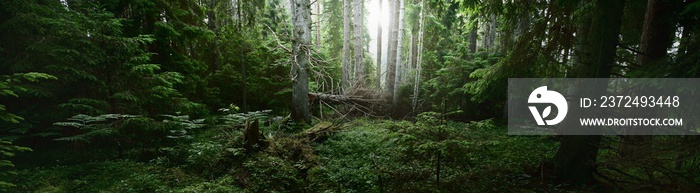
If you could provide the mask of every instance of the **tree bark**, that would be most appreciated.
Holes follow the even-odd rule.
[[[470,28],[469,36],[468,37],[469,45],[468,49],[469,48],[470,53],[476,53],[477,48],[478,28],[479,23],[478,18],[476,14],[475,13],[472,17],[472,24]]]
[[[643,66],[648,65],[653,62],[665,57],[667,53],[667,48],[672,44],[672,21],[670,21],[669,9],[669,5],[663,0],[649,0],[647,4],[644,23],[640,41],[640,51],[642,54],[637,54],[637,61],[638,65]]]
[[[217,46],[218,36],[219,38],[216,23],[216,18],[214,10],[215,8],[215,1],[213,0],[209,0],[207,10],[207,20],[209,30],[211,30],[215,35],[215,37],[210,45],[210,63],[209,72],[210,74],[214,74],[219,67],[218,60],[218,49],[217,51],[218,45]]]
[[[396,6],[399,8],[398,22],[397,43],[395,71],[395,75],[392,104],[395,107],[398,100],[398,94],[402,79],[403,64],[402,61],[403,40],[404,6],[404,0],[399,0],[398,2],[400,6]]]
[[[354,73],[355,85],[359,88],[364,86],[364,74],[363,55],[364,55],[363,48],[363,44],[362,37],[364,19],[363,18],[363,0],[354,0],[354,37],[355,43],[354,47],[355,63]]]
[[[293,28],[292,71],[293,94],[292,102],[291,117],[294,121],[299,122],[311,123],[308,105],[308,82],[307,67],[309,63],[309,46],[311,37],[310,18],[310,0],[294,0],[292,3],[293,22],[294,30]]]
[[[399,5],[400,7],[398,0],[393,0],[391,4],[391,23],[389,35],[389,40],[387,62],[387,67],[386,71],[385,84],[386,90],[385,88],[386,95],[389,100],[394,100],[394,87],[396,67],[397,39],[396,37],[398,32],[398,27]],[[392,101],[392,109],[394,103]]]
[[[350,46],[351,42],[351,8],[350,4],[351,0],[344,0],[343,9],[343,42],[342,67],[342,75],[341,79],[342,83],[342,92],[345,93],[349,91],[350,87],[351,75],[352,71],[351,64],[351,50]]]
[[[425,1],[421,0],[421,4],[419,16],[419,21],[418,40],[418,44],[416,56],[416,67],[414,81],[413,99],[412,103],[413,111],[417,113],[419,95],[420,87],[420,80],[422,67],[421,66],[422,59],[423,39],[423,22],[425,10],[424,2]]]
[[[640,66],[647,66],[667,56],[667,49],[672,43],[672,21],[670,21],[669,6],[664,0],[649,0],[647,3],[643,28],[640,39],[640,52],[637,56],[637,64]],[[653,129],[651,128],[640,126],[635,127],[631,125],[625,132],[630,135],[636,136],[627,136],[623,141],[621,147],[621,155],[625,156],[637,153],[637,149],[647,144],[651,141],[653,133]],[[647,117],[652,116],[651,111],[639,111],[634,113],[641,117]]]
[[[321,2],[322,2],[321,0],[317,0],[317,2],[315,3],[317,19],[316,23],[316,46],[319,47],[321,46]]]
[[[382,63],[382,25],[381,21],[377,21],[377,45],[376,66],[376,83],[377,91],[381,93],[381,77],[382,73],[381,69]],[[382,9],[383,0],[379,0],[379,9],[381,13]]]
[[[489,19],[485,40],[484,44],[484,48],[487,50],[491,50],[494,46],[495,48],[495,40],[497,25],[497,21],[496,16],[495,14],[491,14],[489,18]]]
[[[589,52],[590,64],[585,65],[581,65],[582,69],[578,76],[584,78],[609,78],[612,67],[615,61],[616,51],[620,30],[620,26],[624,4],[624,0],[597,0],[594,14],[589,32],[588,44],[585,44],[586,50]],[[563,136],[561,144],[554,158],[557,177],[560,182],[575,185],[584,185],[595,181],[594,177],[594,173],[596,169],[595,164],[601,139],[601,135],[576,135],[572,136]],[[593,92],[597,94],[602,94],[606,92],[607,88],[607,81],[601,81],[600,86],[593,88],[586,88],[585,92]],[[584,91],[577,89],[583,89],[578,87],[574,89],[575,94],[579,94]],[[566,131],[570,134],[577,132],[570,129]],[[596,130],[600,133],[600,128]]]

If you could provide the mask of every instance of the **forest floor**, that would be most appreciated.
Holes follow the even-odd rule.
[[[16,161],[19,174],[8,180],[17,185],[15,192],[264,192],[499,192],[536,192],[556,190],[548,181],[549,177],[541,169],[546,160],[551,159],[558,143],[553,136],[508,136],[506,127],[496,125],[490,120],[469,123],[453,122],[444,122],[428,117],[416,122],[360,119],[340,124],[334,124],[332,132],[325,136],[313,139],[288,132],[275,132],[272,126],[261,129],[266,138],[262,144],[253,151],[249,152],[242,148],[240,129],[224,129],[204,128],[192,138],[164,147],[128,150],[117,154],[117,150],[93,147],[89,144],[81,150],[64,153],[76,147],[37,149],[33,152],[19,155]]]

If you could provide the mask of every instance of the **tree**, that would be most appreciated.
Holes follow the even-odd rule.
[[[469,51],[472,53],[476,53],[477,47],[478,29],[479,21],[478,23],[478,18],[475,13],[471,18],[472,18],[471,24],[470,26],[468,38],[469,44]]]
[[[343,5],[343,41],[342,70],[342,77],[341,79],[343,92],[347,92],[350,88],[350,84],[352,71],[351,64],[351,47],[350,49],[351,43],[351,0],[343,0],[344,4]]]
[[[420,88],[420,84],[421,72],[422,68],[421,65],[422,61],[423,39],[423,30],[424,25],[423,22],[425,11],[424,1],[421,0],[420,7],[419,19],[418,24],[419,25],[417,45],[416,64],[414,80],[414,84],[413,99],[412,103],[413,111],[416,112],[418,105],[418,99]]]
[[[353,0],[354,6],[354,50],[355,60],[354,77],[356,86],[360,87],[364,86],[364,77],[365,73],[364,72],[363,57],[364,53],[363,48],[363,29],[364,31],[363,2],[365,0]]]
[[[382,63],[382,35],[383,37],[382,30],[382,25],[381,21],[377,21],[377,45],[376,66],[376,77],[377,83],[376,81],[377,91],[381,93],[381,89]],[[379,0],[379,9],[381,12],[382,8],[383,0]]]
[[[311,31],[310,22],[310,0],[294,0],[292,4],[292,20],[294,27],[293,31],[292,56],[292,78],[293,86],[291,116],[292,119],[298,122],[303,122],[310,123],[311,121],[309,113],[308,100],[308,91],[309,89],[307,72],[310,58],[309,54],[310,50]]]
[[[394,98],[395,90],[395,84],[396,68],[396,57],[398,40],[397,36],[398,36],[399,10],[400,7],[399,0],[393,0],[391,6],[391,23],[389,35],[388,55],[387,60],[388,60],[387,65],[385,81],[385,85],[386,87],[385,91],[387,98],[391,101],[392,110],[396,104],[395,97]]]
[[[613,64],[615,63],[616,49],[618,42],[621,21],[624,4],[624,0],[616,0],[612,1],[602,0],[597,0],[595,6],[595,10],[592,16],[592,20],[586,45],[584,51],[590,59],[588,64],[579,64],[578,77],[595,78],[609,78]],[[573,136],[564,136],[554,159],[557,176],[561,182],[577,185],[583,185],[594,181],[593,175],[596,170],[595,162],[597,158],[599,145],[601,140],[602,135],[582,136],[577,135]],[[607,86],[607,82],[601,82],[601,86],[594,88],[585,88],[589,92],[598,94],[606,92]],[[581,93],[581,90],[577,90],[576,93]]]
[[[663,0],[648,0],[647,5],[644,23],[640,43],[640,52],[637,56],[637,64],[640,66],[646,66],[656,61],[665,57],[667,53],[667,48],[672,44],[673,21],[670,21],[670,8],[669,3]]]
[[[393,98],[392,103],[395,107],[398,100],[399,94],[399,90],[402,79],[402,71],[404,67],[402,61],[403,39],[404,7],[404,0],[398,0],[399,6],[397,6],[399,14],[397,19],[398,25],[397,40],[396,54],[395,69],[395,75],[393,93]]]

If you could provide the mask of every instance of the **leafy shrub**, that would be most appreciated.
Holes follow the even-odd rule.
[[[243,190],[235,186],[235,180],[232,176],[226,175],[219,178],[212,182],[206,181],[192,184],[181,189],[176,190],[175,192],[190,193],[206,192],[211,193],[222,193],[239,192],[243,192]]]
[[[8,159],[13,156],[18,152],[31,151],[31,149],[26,147],[22,147],[14,145],[9,141],[1,140],[0,138],[0,176],[5,176],[14,175],[18,174],[16,172],[11,170],[15,165]],[[15,184],[1,180],[0,181],[0,190],[7,191],[8,189],[16,186]]]
[[[79,133],[74,135],[57,138],[57,141],[79,142],[90,143],[94,138],[103,137],[111,137],[118,133],[118,129],[123,120],[138,117],[140,116],[135,115],[109,114],[94,116],[79,114],[70,118],[65,122],[57,122],[53,124],[57,126],[70,127],[77,129]]]
[[[302,192],[304,186],[303,182],[303,178],[295,166],[295,163],[276,157],[270,156],[263,153],[255,155],[243,163],[243,167],[233,172],[234,176],[240,181],[238,183],[251,192]]]

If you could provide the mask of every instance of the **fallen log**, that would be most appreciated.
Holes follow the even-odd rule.
[[[320,101],[318,100],[325,102],[329,104],[337,104],[354,103],[362,105],[383,105],[388,103],[385,99],[375,98],[367,98],[363,96],[359,95],[337,95],[320,93],[316,93],[310,92],[308,95],[309,101],[313,102]]]

